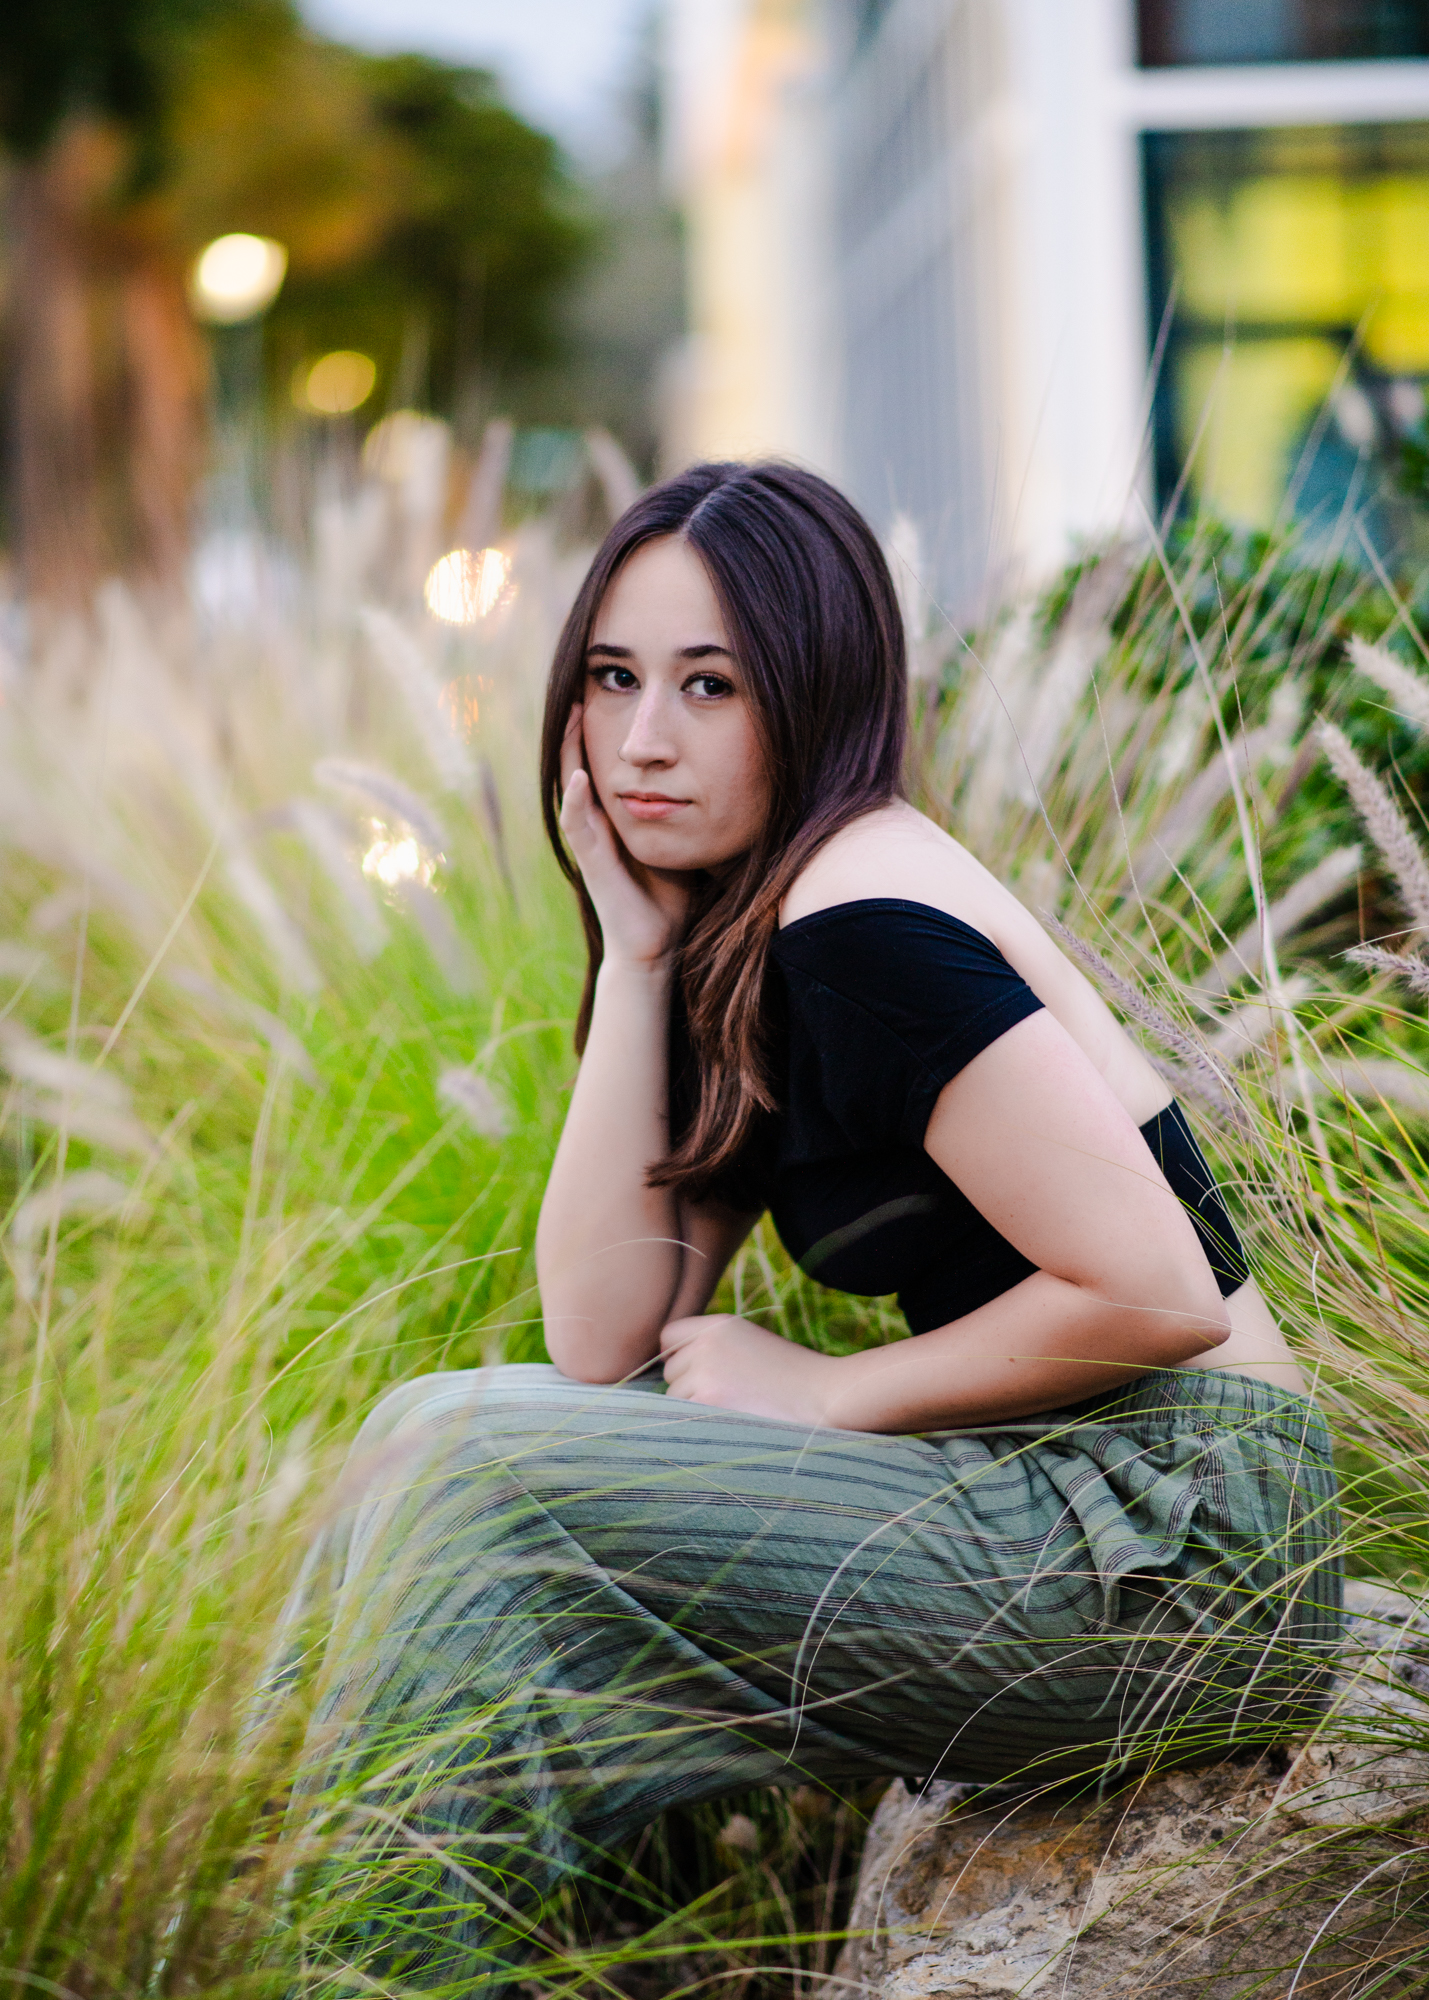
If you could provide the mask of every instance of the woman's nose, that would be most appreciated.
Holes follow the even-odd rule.
[[[677,751],[672,740],[666,704],[658,687],[643,691],[620,752],[624,760],[635,764],[670,763],[676,761]]]

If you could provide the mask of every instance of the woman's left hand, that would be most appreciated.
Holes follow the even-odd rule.
[[[669,1397],[794,1423],[821,1427],[829,1425],[828,1411],[838,1359],[799,1346],[741,1317],[724,1313],[676,1319],[665,1325],[660,1340]]]

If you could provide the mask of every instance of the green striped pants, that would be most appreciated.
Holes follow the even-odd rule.
[[[424,1985],[500,1983],[543,1892],[673,1806],[753,1785],[852,1780],[882,1773],[1035,1784],[1210,1754],[1293,1734],[1322,1704],[1341,1612],[1334,1482],[1325,1430],[1309,1401],[1242,1376],[1167,1370],[1068,1410],[980,1429],[902,1437],[806,1428],[665,1399],[654,1385],[590,1388],[543,1366],[513,1366],[419,1378],[389,1394],[366,1421],[292,1604],[278,1688],[317,1674],[297,1815],[330,1834],[317,1905],[332,1910],[328,1947]]]

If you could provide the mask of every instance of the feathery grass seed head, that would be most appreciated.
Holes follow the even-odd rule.
[[[1382,781],[1364,765],[1341,730],[1328,721],[1319,724],[1318,735],[1332,768],[1345,786],[1363,822],[1395,878],[1406,907],[1418,929],[1429,931],[1429,862]]]

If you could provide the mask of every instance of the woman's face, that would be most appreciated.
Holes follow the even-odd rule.
[[[596,617],[587,654],[583,728],[587,764],[600,801],[631,857],[648,867],[678,871],[718,868],[749,850],[768,814],[769,786],[744,675],[734,658],[714,590],[700,558],[679,538],[665,537],[642,546],[616,573]]]

